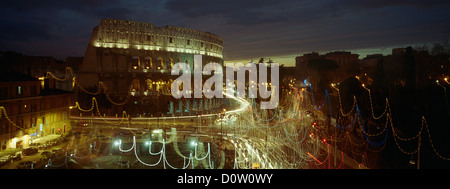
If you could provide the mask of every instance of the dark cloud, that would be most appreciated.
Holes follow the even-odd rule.
[[[11,49],[21,51],[27,54],[55,56],[62,59],[66,56],[75,54],[69,48],[74,48],[78,50],[77,56],[84,55],[84,49],[88,41],[90,33],[100,18],[108,17],[109,18],[123,18],[132,14],[131,7],[121,5],[119,1],[77,1],[73,0],[59,1],[7,1],[0,1],[0,44],[3,50]],[[84,40],[80,40],[80,34],[84,34]],[[78,47],[80,42],[83,41],[83,48]]]
[[[66,0],[62,1],[46,0],[34,1],[36,0],[24,0],[20,1],[12,0],[5,0],[0,3],[1,7],[7,7],[10,9],[16,10],[20,12],[32,12],[38,10],[43,10],[51,12],[57,10],[63,10],[63,9],[79,11],[93,10],[108,6],[109,5],[119,3],[115,0],[98,0],[94,1],[88,0]]]
[[[51,40],[57,37],[48,30],[51,26],[45,23],[37,21],[30,21],[26,20],[18,21],[5,20],[1,20],[0,31],[0,39],[5,40],[18,40],[29,41],[33,39],[38,39]]]
[[[332,3],[335,4],[339,4],[344,6],[357,7],[368,9],[377,9],[386,7],[401,6],[406,6],[418,8],[426,8],[445,5],[443,6],[448,6],[448,1],[446,0],[425,0],[427,1],[421,0],[375,0],[377,1],[371,0],[339,0],[341,1],[336,1]]]
[[[97,25],[100,18],[113,18],[148,22],[158,25],[175,25],[215,33],[224,38],[224,50],[225,58],[240,59],[280,56],[314,50],[321,51],[376,47],[426,41],[449,39],[450,3],[446,0],[433,0],[429,1],[415,0],[274,0],[230,0],[226,1],[212,0],[153,0],[149,1],[121,0],[99,0],[31,1],[4,0],[0,2],[0,44],[1,50],[13,49],[26,53],[64,57],[70,55],[83,55],[92,30]]]
[[[171,11],[179,13],[187,17],[200,19],[205,17],[214,16],[220,17],[225,19],[227,24],[234,25],[252,25],[274,23],[283,22],[298,18],[297,15],[303,11],[292,9],[294,7],[300,8],[306,4],[304,1],[281,1],[259,0],[250,0],[246,1],[240,0],[231,0],[227,1],[213,0],[208,1],[202,0],[185,1],[181,0],[170,0],[165,3],[165,8]]]
[[[243,13],[247,12],[251,16],[254,11],[261,8],[273,5],[277,3],[277,1],[263,0],[246,0],[248,1],[236,0],[223,1],[217,0],[193,0],[189,1],[177,0],[168,0],[165,4],[165,8],[172,11],[181,13],[186,16],[191,17],[196,17],[214,15],[232,15],[236,13]]]
[[[20,11],[12,9],[8,9],[4,7],[0,7],[0,38],[2,42],[6,40],[10,41],[13,40],[29,41],[35,39],[51,40],[57,38],[57,35],[52,34],[52,30],[61,25],[51,20],[37,16],[34,12],[34,14],[27,13]]]

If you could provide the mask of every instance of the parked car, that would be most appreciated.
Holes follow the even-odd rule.
[[[48,148],[49,146],[46,144],[39,144],[37,147],[38,149],[43,150]]]
[[[27,155],[31,155],[37,153],[38,153],[38,149],[33,147],[29,147],[31,148],[27,148],[22,151],[22,155],[27,156]]]
[[[22,161],[24,162],[20,162],[17,166],[17,169],[31,169],[34,164],[32,161]]]
[[[11,157],[14,161],[21,160],[22,156],[22,155],[21,151],[17,151],[19,152],[11,153]]]
[[[0,158],[0,165],[6,164],[10,162],[11,162],[11,155],[6,155],[1,157]]]

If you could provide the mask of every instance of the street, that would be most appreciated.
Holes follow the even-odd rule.
[[[22,155],[20,160],[13,160],[9,163],[0,166],[0,169],[16,169],[20,162],[24,162],[28,161],[35,162],[35,163],[33,166],[34,169],[41,168],[43,168],[46,163],[47,165],[47,162],[43,160],[42,162],[40,159],[41,153],[47,151],[52,152],[52,151],[57,149],[61,149],[69,143],[65,142],[64,143],[60,143],[57,145],[56,145],[44,150],[38,150],[38,153],[35,153],[30,155],[24,156],[26,155]]]

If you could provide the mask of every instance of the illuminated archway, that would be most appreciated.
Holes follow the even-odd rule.
[[[135,70],[140,68],[140,58],[137,56],[133,56],[131,61],[131,65],[132,69],[136,69]]]
[[[165,68],[164,63],[164,59],[162,57],[158,57],[157,60],[159,63],[158,67],[156,68],[159,70],[163,70]]]
[[[147,88],[147,90],[152,91],[153,90],[153,86],[152,81],[151,79],[146,79],[145,81]]]
[[[150,57],[145,57],[144,62],[144,68],[148,70],[153,69],[153,65],[152,58]]]
[[[174,62],[172,58],[169,58],[168,61],[168,70],[171,70],[174,64]]]
[[[140,91],[140,81],[137,79],[133,79],[131,85],[131,90],[134,91]]]

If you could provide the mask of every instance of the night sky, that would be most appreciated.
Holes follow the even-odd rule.
[[[366,54],[381,53],[390,54],[391,48],[409,45],[431,44],[450,39],[450,1],[446,0],[340,0],[315,0],[307,1],[293,0],[287,1],[245,0],[229,0],[225,1],[209,0],[205,1],[195,0],[173,0],[137,1],[103,0],[99,1],[81,0],[48,1],[44,0],[19,1],[3,0],[0,4],[0,51],[13,50],[27,55],[50,56],[63,60],[68,56],[84,56],[85,51],[93,28],[98,25],[100,18],[109,18],[148,22],[156,26],[175,25],[214,33],[224,38],[224,61],[229,62],[247,62],[252,58],[255,62],[261,57],[270,58],[277,62],[290,66],[295,64],[295,56],[314,51],[323,53],[338,50],[345,50],[360,54],[362,59]]]

